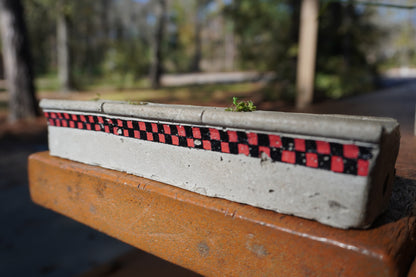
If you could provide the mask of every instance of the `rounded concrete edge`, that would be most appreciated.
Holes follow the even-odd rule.
[[[145,119],[169,121],[198,124],[202,124],[202,115],[204,111],[203,107],[190,106],[178,105],[140,104],[136,105],[131,105],[119,103],[103,103],[103,113],[113,115],[135,117],[139,117]]]
[[[183,105],[172,105],[148,103],[132,104],[124,102],[102,100],[98,101],[84,101],[62,100],[42,99],[39,106],[44,109],[81,111],[82,112],[96,112],[105,114],[163,121],[224,127],[225,128],[237,128],[273,132],[278,132],[352,140],[374,143],[378,143],[383,135],[388,134],[398,126],[397,121],[391,118],[385,118],[342,115],[323,115],[264,111],[246,112],[228,112],[223,108]]]

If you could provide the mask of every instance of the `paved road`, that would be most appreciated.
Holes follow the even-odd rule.
[[[358,115],[379,116],[392,117],[398,120],[401,125],[402,132],[409,133],[413,132],[415,116],[416,94],[416,81],[410,81],[402,84],[375,92],[353,97],[347,98],[340,101],[328,101],[311,107],[305,110],[306,112],[319,113],[340,113]]]

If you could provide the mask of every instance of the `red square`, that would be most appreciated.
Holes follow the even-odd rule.
[[[194,140],[191,138],[187,138],[187,143],[188,147],[194,147]]]
[[[72,121],[70,121],[69,124],[70,127],[73,128],[75,127],[75,123]],[[53,123],[52,124],[50,125],[54,125],[53,122],[53,121],[51,118],[49,121]]]
[[[357,162],[357,175],[362,176],[366,176],[368,175],[369,161],[367,160],[363,160],[359,159]]]
[[[236,131],[227,131],[229,138],[229,142],[238,142],[238,137]]]
[[[349,144],[347,145],[343,145],[343,147],[344,157],[349,158],[355,159],[357,158],[359,153],[359,149],[357,145]]]
[[[129,133],[127,129],[125,129],[124,128],[123,133],[125,137],[129,137]]]
[[[78,122],[77,125],[78,129],[83,129],[83,124],[80,122]]]
[[[164,133],[167,134],[171,134],[170,126],[166,124],[163,125],[164,131]]]
[[[113,127],[113,134],[118,135],[118,127]]]
[[[70,119],[70,118],[69,114],[65,113],[64,116],[65,119]]]
[[[164,143],[165,143],[165,135],[163,134],[158,134],[159,138],[159,142]]]
[[[295,150],[298,151],[305,152],[305,140],[303,139],[296,139],[295,137],[294,141],[295,145]]]
[[[259,146],[259,150],[260,156],[262,152],[266,154],[270,157],[270,148],[268,147],[263,146]]]
[[[117,126],[122,127],[123,127],[123,121],[119,119],[117,119]]]
[[[94,119],[93,116],[89,115],[88,118],[90,123],[94,123]]]
[[[72,120],[77,121],[77,117],[74,113],[72,116]],[[51,116],[53,119],[55,116],[55,115],[53,112]]]
[[[178,134],[178,135],[184,137],[186,136],[186,133],[184,127],[185,126],[179,125],[177,126]]]
[[[132,121],[127,121],[127,127],[131,129],[133,128],[133,124]]]
[[[229,144],[228,142],[221,142],[221,151],[225,153],[230,153]]]
[[[321,154],[330,154],[330,146],[329,142],[321,141],[316,141],[317,152]]]
[[[97,118],[99,123],[104,123],[104,121],[102,117],[101,116],[97,116],[99,117]]]
[[[101,129],[101,128],[99,124],[95,124],[95,129],[96,131],[100,131]]]
[[[153,141],[153,133],[149,132],[147,132],[147,140],[149,141]]]
[[[239,154],[243,154],[247,156],[249,155],[249,146],[244,144],[238,144],[238,152]]]
[[[65,120],[62,121],[62,126],[64,127],[68,127],[68,122]]]
[[[134,130],[134,137],[138,139],[140,139],[140,132],[138,130]]]
[[[146,126],[144,122],[139,122],[139,130],[144,131],[146,131]]]
[[[200,128],[196,127],[194,127],[192,128],[193,138],[200,139],[201,137]]]
[[[104,129],[106,133],[110,133],[110,131],[109,126],[104,126]]]
[[[58,120],[56,120],[56,126],[60,127],[61,126],[61,122]]]
[[[54,119],[56,118],[56,114],[54,113],[50,113],[50,117]]]
[[[110,123],[108,124],[113,125],[113,123],[112,119],[108,118],[106,119],[107,123]]]
[[[211,145],[210,141],[206,140],[204,140],[202,141],[203,147],[203,149],[207,150],[211,150]]]
[[[317,154],[313,153],[306,153],[306,166],[311,167],[317,168],[318,166],[318,159]]]
[[[91,130],[92,128],[91,129],[91,124],[88,124],[87,122],[86,126],[87,130]]]
[[[48,119],[49,125],[54,126],[54,122],[53,119],[49,119],[49,121]],[[73,127],[72,125],[71,127]],[[72,121],[71,120],[71,122],[72,122]]]
[[[81,121],[86,122],[87,121],[84,115],[80,115],[80,117]]]
[[[269,135],[270,148],[271,147],[281,148],[282,146],[281,140],[280,136],[276,135]]]
[[[155,123],[151,123],[152,131],[152,132],[157,133],[158,131],[157,124]]]
[[[209,128],[210,136],[212,140],[220,140],[220,135],[218,130],[213,128]]]
[[[251,145],[258,145],[258,138],[256,133],[247,133],[248,143]]]
[[[179,145],[179,140],[177,136],[173,136],[171,137],[172,139],[172,144],[175,145]]]
[[[336,156],[332,156],[331,161],[331,170],[335,172],[343,172],[344,168],[343,160],[342,157]]]
[[[284,162],[294,164],[296,159],[295,154],[295,152],[289,151],[282,151],[282,162]]]

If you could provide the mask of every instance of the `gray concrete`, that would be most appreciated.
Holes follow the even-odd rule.
[[[49,126],[49,143],[51,154],[77,161],[123,171],[140,176],[160,181],[205,195],[222,198],[280,212],[317,220],[328,225],[343,228],[366,228],[386,208],[391,191],[394,173],[394,164],[398,151],[400,137],[397,123],[394,119],[354,116],[301,114],[259,111],[248,113],[227,112],[219,108],[173,105],[146,104],[140,105],[130,105],[123,103],[99,102],[100,113],[115,118],[149,120],[156,122],[173,122],[195,126],[213,126],[228,129],[257,131],[308,139],[373,147],[373,157],[370,161],[369,175],[364,177],[337,173],[321,169],[315,169],[289,164],[268,161],[266,156],[262,159],[181,147],[116,136],[99,132],[56,127]],[[43,100],[41,106],[47,111],[58,111],[67,110],[74,107],[73,102]],[[96,112],[96,107],[88,101],[86,107],[79,107],[75,110],[87,112],[93,106],[89,114]],[[78,107],[83,102],[77,102]]]
[[[144,119],[171,122],[187,123],[191,124],[217,126],[229,128],[236,128],[272,132],[279,132],[293,134],[354,140],[369,142],[379,142],[384,132],[388,134],[399,125],[396,120],[388,118],[380,118],[353,116],[335,115],[321,115],[301,113],[292,113],[261,111],[249,112],[228,112],[221,108],[195,106],[177,105],[164,105],[160,104],[144,103],[136,105],[121,102],[103,101],[79,101],[43,99],[40,103],[40,107],[49,111],[58,111],[62,110],[101,113],[109,115],[127,116]]]
[[[335,173],[330,171],[316,169],[248,157],[244,155],[235,155],[181,147],[115,136],[110,134],[58,127],[49,127],[51,154],[73,160],[126,172],[166,183],[208,196],[222,198],[280,212],[317,220],[328,225],[344,228],[367,226],[372,219],[366,218],[368,188],[369,190],[368,178]],[[381,203],[376,203],[378,208]]]

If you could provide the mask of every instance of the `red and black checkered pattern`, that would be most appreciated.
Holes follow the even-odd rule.
[[[250,157],[259,158],[263,155],[267,155],[273,161],[333,171],[334,172],[362,176],[368,176],[369,162],[373,156],[371,147],[365,147],[352,144],[343,144],[318,140],[304,139],[278,135],[254,132],[227,130],[197,126],[171,124],[134,120],[115,119],[106,116],[77,114],[58,112],[44,112],[50,126],[64,127],[103,132],[121,136],[166,144],[232,154],[243,154]]]

